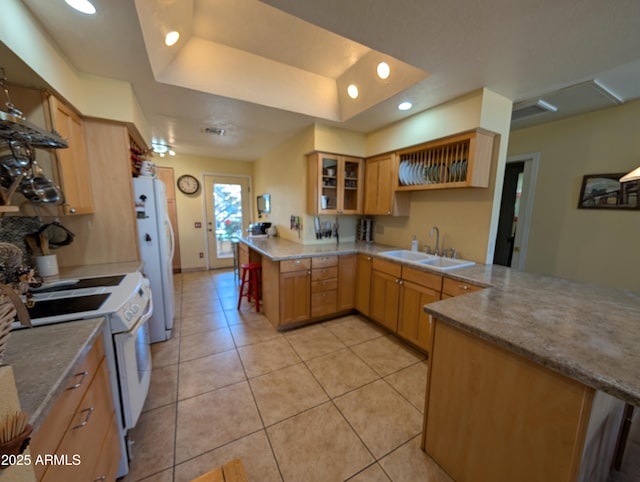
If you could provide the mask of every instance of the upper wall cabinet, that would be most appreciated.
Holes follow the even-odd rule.
[[[352,157],[315,152],[307,156],[307,179],[308,183],[307,190],[307,213],[332,215],[339,214],[361,214],[363,201],[363,182],[364,172],[362,159]]]
[[[481,129],[477,129],[402,150],[397,152],[399,159],[397,170],[398,191],[475,187],[489,187],[489,181],[494,142],[498,135],[492,132]]]
[[[397,186],[397,177],[395,176],[398,164],[396,154],[390,153],[367,159],[365,163],[364,215],[380,215],[407,216],[409,212],[410,201],[409,199],[410,193],[400,193],[396,192]]]
[[[57,160],[57,181],[61,186],[65,196],[64,213],[68,215],[89,214],[94,212],[94,205],[83,121],[74,111],[51,94],[48,99],[48,104],[50,115],[50,128],[58,132],[68,143],[69,147],[65,149],[57,149],[53,154]]]

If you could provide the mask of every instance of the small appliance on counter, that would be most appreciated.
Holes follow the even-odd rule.
[[[262,223],[257,223],[249,225],[249,234],[253,236],[267,235],[268,233],[269,228],[271,227],[272,223],[268,222],[260,222]]]
[[[367,243],[373,243],[373,220],[369,218],[359,218],[357,226],[357,241],[363,241]]]

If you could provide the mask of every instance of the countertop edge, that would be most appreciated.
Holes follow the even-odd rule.
[[[621,388],[621,382],[605,376],[600,376],[582,366],[577,365],[570,359],[559,359],[547,354],[543,355],[533,350],[529,350],[519,344],[511,342],[505,338],[497,336],[444,314],[436,308],[426,304],[423,311],[446,323],[491,344],[497,346],[537,364],[545,367],[571,379],[595,389],[600,390],[635,406],[640,406],[640,392],[632,387]],[[455,298],[447,302],[455,302]]]
[[[593,388],[607,393],[636,406],[640,406],[640,383],[635,382],[640,365],[640,356],[637,352],[640,340],[637,328],[640,327],[640,293],[544,275],[513,270],[502,266],[477,264],[473,266],[444,271],[403,260],[392,259],[379,253],[398,247],[374,244],[346,243],[342,246],[318,245],[300,245],[291,241],[268,238],[253,241],[241,239],[248,246],[275,261],[336,254],[366,254],[448,278],[477,285],[487,289],[425,305],[424,311],[487,341]]]
[[[53,407],[73,372],[84,358],[98,338],[102,337],[102,332],[105,322],[105,318],[96,318],[20,330],[12,332],[5,357],[7,364],[13,367],[18,397],[23,411],[29,413],[29,422],[36,432]],[[66,348],[67,355],[64,361],[64,365],[58,368],[47,388],[34,393],[34,383],[43,387],[42,381],[35,382],[33,377],[28,375],[29,370],[39,370],[38,366],[30,363],[28,354],[19,352],[27,346],[21,339],[33,334],[36,330],[41,330],[39,334],[44,334],[46,339],[35,341],[35,348],[40,347],[43,353],[46,349],[48,343],[55,335],[55,328],[65,326],[72,330],[75,323],[82,323],[86,329],[80,336],[81,340]],[[47,390],[44,395],[40,392]],[[34,343],[32,337],[30,343]]]

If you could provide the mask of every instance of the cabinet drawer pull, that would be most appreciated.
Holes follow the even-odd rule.
[[[95,407],[91,407],[81,411],[80,413],[85,412],[86,412],[86,415],[84,421],[77,425],[72,428],[75,429],[81,428],[87,425],[92,414],[95,409],[93,408]]]
[[[468,290],[469,288],[469,286],[467,285],[458,285],[458,289],[459,288],[463,290]]]
[[[100,477],[95,478],[93,482],[97,482],[106,481],[106,476],[104,475],[102,476],[98,476]]]
[[[88,370],[83,372],[78,373],[73,377],[81,377],[79,381],[75,384],[70,387],[67,388],[67,390],[72,390],[80,388],[80,387],[84,381],[85,377],[89,374]]]

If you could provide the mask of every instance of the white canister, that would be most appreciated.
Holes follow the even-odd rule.
[[[53,255],[37,256],[35,257],[37,270],[40,276],[44,278],[49,277],[57,276],[59,273],[57,259],[57,257],[54,253]]]
[[[156,169],[156,165],[154,162],[150,161],[143,161],[141,165],[140,174],[142,176],[146,176],[155,177],[157,174]]]

